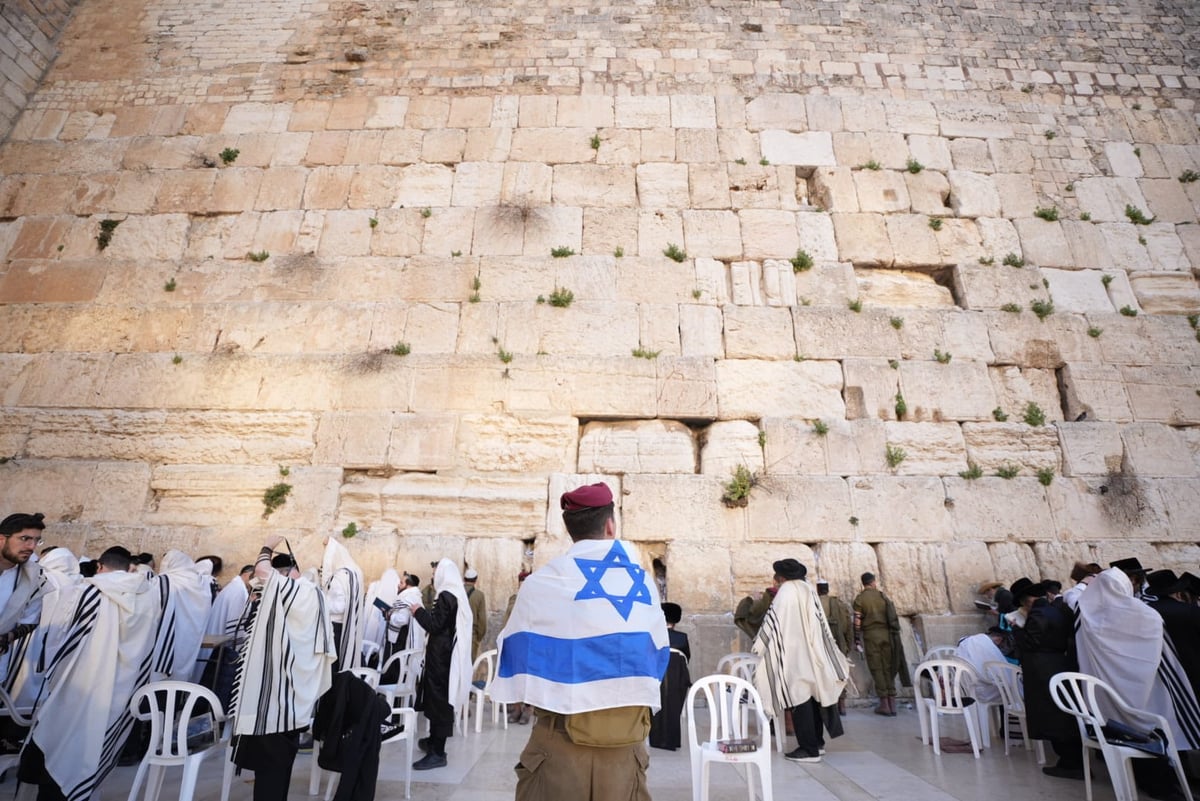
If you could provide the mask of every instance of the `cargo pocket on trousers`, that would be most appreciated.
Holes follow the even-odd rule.
[[[518,781],[517,798],[521,798],[523,788],[536,786],[538,778],[538,770],[548,755],[543,751],[526,748],[520,755],[520,760],[514,768]]]

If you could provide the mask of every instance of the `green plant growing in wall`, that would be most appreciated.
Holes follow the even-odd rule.
[[[235,162],[240,154],[240,150],[233,148],[227,147],[220,152],[219,156],[223,164],[227,166]]]
[[[656,359],[662,351],[656,350],[647,350],[640,346],[639,346],[631,350],[631,354],[633,357],[651,360]]]
[[[952,354],[948,352],[943,352],[936,348],[934,352],[934,357],[937,362],[941,364],[948,364],[951,360]]]
[[[1200,179],[1200,172],[1191,169],[1187,169],[1180,174],[1178,178],[1179,182],[1186,184],[1195,182]]]
[[[1037,473],[1038,482],[1044,486],[1049,486],[1053,481],[1056,473],[1052,467],[1046,467],[1038,470]]]
[[[819,419],[813,422],[813,431],[816,435],[824,437],[829,433],[829,425]]]
[[[1025,262],[1023,258],[1014,253],[1010,252],[1005,255],[1002,261],[1002,265],[1018,268],[1025,267]]]
[[[885,455],[886,461],[889,467],[894,470],[905,460],[907,455],[904,449],[896,446],[887,445]]]
[[[686,252],[673,243],[669,243],[667,247],[663,252],[663,255],[672,260],[678,263],[683,262],[687,257]]]
[[[263,500],[264,511],[261,518],[266,519],[273,513],[287,502],[287,498],[291,493],[293,488],[291,484],[282,481],[273,485],[264,491]],[[290,468],[279,466],[280,477],[287,478],[290,473]]]
[[[498,357],[502,363],[509,364],[513,359],[513,353],[508,351],[501,347],[498,351]]]
[[[760,430],[758,434],[758,442],[760,449],[764,449],[767,441],[767,435],[765,431]]]
[[[1022,308],[1020,305],[1013,303],[1007,303],[1000,307],[1001,311],[1018,314],[1022,312]]]
[[[599,150],[601,145],[601,139],[598,133],[592,136],[590,140],[590,145],[593,150]]]
[[[552,248],[551,253],[552,257],[557,258],[564,258],[576,255],[576,252],[571,248],[567,246],[561,246]]]
[[[1014,478],[1020,471],[1019,466],[1013,465],[1003,465],[997,469],[996,475],[1001,478],[1008,480]]]
[[[1103,332],[1103,329],[1095,326],[1090,326],[1087,331],[1089,337],[1095,338],[1099,338]]]
[[[1045,413],[1037,403],[1033,401],[1028,401],[1024,411],[1023,420],[1027,425],[1037,427],[1045,425],[1046,419]]]
[[[753,473],[744,465],[739,465],[733,470],[731,480],[725,484],[721,500],[724,505],[730,508],[746,507],[748,504],[749,494],[758,481],[757,475]]]
[[[928,224],[931,229],[935,231],[940,231],[943,226],[943,219],[939,217],[932,217],[928,219]]]
[[[1138,316],[1138,310],[1130,305],[1124,305],[1119,311],[1123,316],[1132,317]]]
[[[873,171],[878,171],[882,169],[882,165],[875,159],[871,159],[861,166],[861,170],[862,169]]]
[[[860,313],[862,309],[862,303],[860,299],[855,299],[848,302],[848,308],[852,311],[856,313]]]
[[[903,420],[907,412],[907,405],[902,393],[897,392],[895,398],[894,410],[898,420]]]
[[[164,285],[164,291],[169,292],[174,292],[177,287],[176,279],[172,276]]]
[[[911,157],[906,161],[906,165],[905,169],[912,174],[919,174],[925,167],[916,159]]]
[[[411,354],[411,347],[409,343],[401,341],[394,344],[389,350],[389,354],[402,357]]]
[[[101,251],[105,250],[111,242],[112,237],[117,227],[121,224],[122,220],[106,219],[99,222],[100,230],[96,237],[98,248]]]
[[[622,258],[625,254],[624,248],[621,246],[617,246],[614,250],[613,254],[615,258]]]
[[[965,480],[975,480],[981,478],[983,475],[983,470],[979,465],[973,462],[969,462],[967,471],[960,471],[958,475]]]
[[[358,534],[359,530],[355,522],[351,521],[342,530],[342,536],[346,539],[352,539]]]
[[[558,308],[565,308],[570,306],[574,299],[574,295],[571,290],[563,288],[557,288],[549,295],[549,305]]]
[[[1005,413],[1001,407],[996,407],[992,412],[993,418],[998,422],[1006,422],[1010,416],[1006,413]]]
[[[177,365],[182,364],[183,358],[180,354],[175,354],[172,358],[172,364]]]
[[[1148,217],[1145,213],[1135,206],[1131,204],[1126,204],[1124,211],[1125,215],[1134,225],[1148,225],[1154,221],[1155,217]]]
[[[266,261],[269,257],[270,253],[262,249],[261,251],[249,252],[246,255],[249,260],[253,262],[260,263]]]
[[[1059,220],[1059,212],[1057,207],[1039,207],[1034,211],[1034,216],[1046,221],[1054,222]]]
[[[1030,310],[1041,320],[1043,320],[1054,312],[1054,305],[1052,300],[1036,300],[1030,303]]]
[[[795,273],[807,271],[813,267],[814,263],[813,259],[809,253],[802,249],[798,249],[795,255],[790,261]]]
[[[421,209],[420,214],[422,218],[430,218],[432,215],[432,209],[429,207],[425,207]]]
[[[897,316],[892,316],[889,320],[890,325],[896,330],[902,329],[904,324],[904,318]]]

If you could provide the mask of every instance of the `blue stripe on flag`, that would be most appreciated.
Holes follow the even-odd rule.
[[[578,684],[609,679],[648,677],[660,681],[666,670],[670,654],[669,647],[656,648],[651,635],[646,632],[617,633],[587,638],[570,639],[547,636],[526,631],[515,633],[505,638],[498,673],[501,678],[525,674],[563,684]]]

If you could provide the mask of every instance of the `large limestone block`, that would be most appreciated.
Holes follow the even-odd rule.
[[[184,214],[164,214],[148,216],[132,216],[125,219],[114,233],[110,246],[104,251],[106,258],[171,261],[180,259],[183,255],[189,233],[189,218]]]
[[[924,170],[918,174],[904,173],[904,178],[910,200],[911,210],[918,215],[941,216],[951,215],[952,211],[947,204],[950,193],[950,185],[943,173],[930,170]]]
[[[277,466],[159,464],[153,467],[150,482],[151,501],[143,520],[149,523],[162,525],[251,526],[262,519],[265,509],[263,499],[265,491],[281,482],[293,486],[284,504],[269,516],[270,526],[284,528],[322,528],[331,524],[343,472],[340,467],[291,467],[286,477]]]
[[[741,543],[746,539],[747,515],[745,508],[727,508],[720,500],[729,476],[627,474],[622,481],[622,508],[623,536],[629,540],[677,542],[716,542]],[[748,504],[753,505],[762,489],[753,489]]]
[[[837,167],[824,167],[815,169],[810,180],[810,202],[825,211],[847,213],[854,213],[860,211],[856,193],[853,173],[849,167],[841,166]]]
[[[1021,241],[1021,250],[1027,262],[1045,267],[1068,267],[1074,264],[1070,246],[1059,222],[1053,222],[1031,217],[1013,221]]]
[[[713,418],[717,416],[718,402],[714,360],[710,358],[694,357],[660,357],[656,362],[655,386],[657,402],[655,408],[655,416],[677,418]]]
[[[648,208],[686,208],[689,204],[688,168],[686,164],[662,163],[639,164],[636,169],[636,197],[641,206]]]
[[[905,361],[900,364],[901,388],[909,409],[906,419],[914,421],[974,421],[991,420],[996,398],[987,373],[987,365],[982,362],[953,360],[949,365],[931,361]]]
[[[910,208],[908,189],[902,173],[891,170],[875,170],[864,169],[854,171],[853,178],[861,212],[893,213],[898,212],[908,212]]]
[[[1011,479],[987,476],[969,481],[958,477],[947,477],[944,482],[955,528],[955,539],[965,542],[990,542],[1046,540],[1054,536],[1054,523],[1043,487],[1034,476],[1021,476]]]
[[[949,604],[946,586],[943,546],[892,542],[880,543],[876,548],[879,560],[881,588],[893,602],[899,615],[944,612]]]
[[[1048,420],[1061,420],[1061,402],[1058,391],[1056,374],[1050,370],[1031,368],[1022,369],[1015,366],[989,367],[989,372],[998,400],[998,407],[1013,420],[1023,418],[1028,404],[1032,402],[1038,405],[1046,415]]]
[[[661,261],[666,261],[665,252],[672,244],[681,248],[684,241],[683,223],[680,212],[673,210],[642,210],[638,217],[637,233],[638,255],[650,258],[657,258]],[[691,256],[704,254],[687,254]]]
[[[23,459],[0,465],[0,501],[5,509],[35,511],[45,514],[47,522],[119,523],[140,518],[144,513],[150,494],[150,467],[145,464],[130,464],[115,462]]]
[[[1160,423],[1146,423],[1136,422],[1121,427],[1120,436],[1124,446],[1124,461],[1127,469],[1141,477],[1192,477],[1197,475],[1197,468],[1185,439],[1179,430]]]
[[[944,504],[945,494],[941,479],[929,477],[879,475],[868,477],[853,477],[849,479],[853,512],[858,518],[858,536],[870,542],[936,542],[949,539],[953,529],[948,510]]]
[[[1001,206],[1000,197],[993,180],[990,176],[963,170],[951,170],[948,174],[950,189],[950,206],[959,217],[1001,217]]]
[[[451,535],[468,530],[473,536],[531,539],[544,532],[547,506],[547,479],[543,476],[475,476],[461,477],[408,473],[388,479],[377,479],[344,487],[341,494],[340,514],[353,519],[394,526],[405,535]]]
[[[682,543],[668,542],[664,561],[667,569],[667,593],[662,597],[683,607],[686,615],[706,612],[727,614],[734,606],[730,585],[726,582],[704,580],[705,576],[720,575],[729,575],[731,570],[731,546],[726,542]]]
[[[991,556],[995,579],[1004,581],[1008,587],[1019,577],[1029,577],[1035,580],[1039,578],[1037,561],[1033,548],[1029,545],[1019,542],[998,542],[989,544],[989,552]]]
[[[1032,301],[1045,298],[1041,285],[1042,274],[1037,268],[1031,267],[1018,268],[974,263],[963,263],[955,266],[953,275],[955,292],[961,304],[967,309],[998,309],[1008,304],[1015,304],[1026,310]]]
[[[792,418],[766,417],[761,422],[762,430],[765,434],[764,457],[767,470],[773,476],[794,474],[805,475],[822,475],[826,473],[826,440],[814,431],[812,421]]]
[[[886,267],[892,265],[894,258],[893,247],[887,232],[885,218],[879,214],[859,214],[833,213],[832,217],[840,259],[849,261],[858,266],[875,266]]]
[[[1044,269],[1040,272],[1050,284],[1049,290],[1057,312],[1080,312],[1113,313],[1114,309],[1103,281],[1103,272],[1099,270],[1066,270]]]
[[[456,415],[432,413],[428,414],[397,412],[392,418],[390,436],[388,442],[387,465],[394,469],[427,471],[453,468],[456,462],[455,445],[457,434],[458,419]]]
[[[592,162],[596,156],[589,143],[595,131],[585,128],[543,128],[521,127],[513,132],[510,160],[517,161],[540,162],[546,164],[573,163]]]
[[[762,298],[768,306],[794,306],[797,298],[795,272],[789,261],[778,259],[768,259],[763,262],[761,270],[761,290]]]
[[[1124,457],[1124,444],[1121,437],[1121,425],[1108,422],[1064,422],[1057,425],[1062,455],[1062,475],[1072,477],[1106,475],[1120,471]]]
[[[154,463],[167,462],[266,464],[307,462],[313,451],[314,422],[311,415],[303,413],[240,413],[197,411],[134,411],[100,409],[96,410],[42,410],[31,416],[23,440],[23,455],[29,458],[50,459],[113,459]]]
[[[849,606],[862,587],[860,578],[863,573],[870,572],[879,575],[879,563],[875,550],[871,545],[861,542],[820,542],[813,549],[816,568],[810,571],[809,579],[823,578],[830,582],[830,595],[842,598]]]
[[[1038,207],[1037,200],[1031,177],[1027,174],[998,173],[992,176],[1000,197],[1002,214],[1009,218],[1028,218],[1033,216]]]
[[[671,356],[681,355],[679,305],[670,303],[640,303],[638,307],[639,345],[644,349]]]
[[[998,364],[1015,364],[1019,366],[1057,369],[1070,362],[1101,362],[1101,346],[1107,334],[1099,340],[1088,335],[1089,321],[1076,315],[1053,314],[1040,321],[1034,315],[1027,313],[1016,315],[1005,312],[992,312],[987,315],[990,342]]]
[[[742,237],[738,215],[731,211],[705,210],[684,210],[683,215],[685,249],[689,253],[715,259],[740,259],[743,255]]]
[[[985,542],[962,542],[944,545],[945,573],[950,611],[962,614],[978,613],[973,601],[978,597],[977,591],[979,586],[993,578],[991,559]]]
[[[1111,270],[1116,266],[1105,241],[1104,234],[1099,226],[1090,222],[1070,220],[1060,220],[1060,226],[1071,250],[1073,264],[1086,269]]]
[[[670,420],[645,420],[643,421],[591,422],[584,425],[579,442],[578,471],[589,473],[626,474],[633,473],[673,473],[692,474],[696,472],[697,448],[691,430],[681,422]]]
[[[1125,212],[1126,205],[1131,205],[1149,214],[1147,204],[1136,179],[1129,177],[1092,177],[1075,181],[1075,191],[1081,212],[1088,213],[1093,221],[1103,223],[1128,221]]]
[[[1096,561],[1092,546],[1083,543],[1035,542],[1033,546],[1039,574],[1042,578],[1062,581],[1064,587],[1072,586],[1069,577],[1075,563],[1080,562],[1087,563]]]
[[[550,204],[552,195],[553,168],[546,163],[514,161],[505,162],[501,193],[501,205],[515,208],[518,212]]]
[[[1100,230],[1104,243],[1115,266],[1127,271],[1149,271],[1155,269],[1147,245],[1145,228],[1128,223],[1117,223],[1101,223],[1097,226]]]
[[[581,208],[553,206],[541,210],[538,218],[525,226],[523,249],[523,254],[527,256],[549,255],[555,247],[566,247],[577,252],[582,248],[583,215]]]
[[[742,251],[745,257],[751,259],[790,259],[800,247],[800,243],[795,212],[775,210],[745,209],[738,213],[741,228],[742,242]]]
[[[1092,363],[1067,363],[1062,372],[1061,385],[1067,420],[1086,421],[1127,422],[1133,419],[1132,409],[1121,371],[1114,366]]]
[[[833,307],[837,309],[846,309],[849,301],[857,297],[858,290],[853,265],[849,263],[816,263],[812,269],[794,275],[797,295],[796,302],[801,306]]]
[[[441,164],[414,164],[403,168],[397,187],[396,199],[392,205],[396,207],[443,207],[451,204],[454,174],[451,169]]]
[[[899,336],[890,323],[888,311],[864,309],[860,314],[845,308],[822,308],[801,306],[793,310],[797,350],[799,356],[811,359],[876,358],[898,358],[900,354]]]
[[[765,588],[773,586],[773,562],[785,558],[795,558],[808,568],[810,580],[815,560],[814,550],[798,537],[792,539],[790,532],[778,531],[775,542],[754,542],[740,543],[730,550],[732,568],[734,604],[747,594],[759,599]]]
[[[962,428],[969,461],[977,465],[990,474],[1005,466],[1020,468],[1022,475],[1031,476],[1039,469],[1049,468],[1058,473],[1060,464],[1059,443],[1056,429],[1052,426],[1031,426],[1016,422],[964,423]]]
[[[849,523],[851,512],[849,488],[845,479],[838,477],[769,476],[764,478],[761,494],[753,494],[747,509],[749,515],[748,534],[754,540],[796,541],[807,542],[850,541],[854,538],[856,528]],[[814,566],[809,561],[810,574]]]
[[[573,469],[576,462],[576,444],[578,437],[578,421],[573,417],[560,415],[506,414],[464,414],[459,418],[456,447],[458,465],[474,473],[503,472],[539,474]]]
[[[694,356],[724,358],[724,342],[722,337],[723,315],[719,308],[708,305],[684,304],[679,307],[679,331],[681,354],[685,356]]]
[[[901,449],[906,457],[893,471],[896,475],[946,475],[965,469],[967,452],[959,425],[952,423],[930,423],[886,422],[885,427],[887,447]]]
[[[898,370],[882,359],[866,359],[848,358],[843,361],[847,418],[851,420],[874,419],[895,420],[896,397],[900,388],[900,378]]]
[[[792,359],[796,352],[795,338],[791,310],[783,307],[729,305],[724,307],[724,342],[726,359],[760,359],[783,360]]]
[[[746,125],[751,130],[780,129],[784,131],[798,131],[805,130],[807,120],[804,95],[797,93],[778,94],[769,93],[758,96],[746,104]]]
[[[583,253],[603,253],[614,254],[619,247],[622,253],[634,254],[639,251],[637,237],[638,213],[636,209],[606,209],[589,207],[584,209],[582,244]]]
[[[1200,546],[1190,543],[1165,543],[1157,546],[1158,560],[1151,567],[1157,566],[1161,569],[1172,569],[1179,573],[1187,571],[1194,572],[1194,567],[1200,560]]]
[[[771,164],[792,165],[809,167],[822,166],[833,166],[837,163],[834,155],[832,138],[829,132],[821,131],[810,131],[802,133],[792,133],[782,130],[763,130],[760,135],[762,154]]]
[[[887,231],[895,252],[895,267],[919,267],[941,264],[940,251],[936,234],[928,227],[928,218],[923,215],[913,214],[893,214],[886,217]]]
[[[1177,180],[1167,179],[1142,179],[1140,186],[1149,206],[1148,212],[1159,222],[1185,224],[1196,222],[1197,212],[1186,191],[1186,186]]]
[[[456,165],[452,194],[452,203],[456,206],[494,206],[499,204],[504,171],[503,164],[488,162],[464,162]],[[578,205],[572,202],[567,205]]]
[[[1173,225],[1169,223],[1156,223],[1146,227],[1142,238],[1145,242],[1145,248],[1148,252],[1152,271],[1174,271],[1187,272],[1191,270],[1191,263],[1188,256],[1186,246],[1180,231],[1188,231],[1187,227]]]
[[[735,262],[731,264],[729,270],[730,298],[735,305],[759,305],[763,304],[762,289],[762,264],[756,261],[748,262]]]
[[[1184,543],[1184,547],[1194,546],[1200,534],[1200,517],[1196,513],[1196,509],[1200,507],[1200,481],[1195,478],[1171,478],[1158,480],[1156,484],[1171,522],[1170,539]],[[1190,564],[1195,565],[1196,561],[1194,556]],[[1169,539],[1164,535],[1163,540]]]
[[[1195,334],[1182,316],[1144,315],[1132,318],[1121,315],[1089,315],[1089,321],[1102,328],[1104,333],[1098,340],[1101,362],[1122,365],[1179,365],[1184,366],[1194,363],[1197,344]]]
[[[1086,541],[1123,539],[1131,541],[1142,540],[1170,540],[1171,525],[1163,499],[1154,482],[1127,472],[1118,472],[1099,478],[1058,478],[1046,489],[1059,538]]]
[[[833,224],[830,215],[808,212],[796,214],[796,222],[800,240],[800,248],[806,252],[817,262],[831,262],[837,260],[837,247]]]
[[[961,137],[972,137],[1010,139],[1013,137],[1013,125],[1009,120],[1007,108],[1000,105],[985,105],[973,103],[943,103],[936,104],[941,136],[950,138]]]
[[[1137,298],[1138,304],[1143,311],[1154,314],[1193,314],[1200,310],[1200,288],[1191,273],[1154,272],[1150,273],[1134,273],[1129,276],[1129,282]]]
[[[831,361],[771,362],[755,360],[724,360],[715,365],[718,412],[720,419],[756,418],[763,416],[791,416],[840,419],[846,415],[842,397],[842,374],[840,364]]]
[[[861,269],[856,272],[860,300],[867,306],[895,309],[904,307],[931,308],[957,308],[950,290],[940,285],[928,274],[913,271]]]
[[[1196,367],[1181,365],[1165,365],[1157,367],[1123,367],[1120,371],[1128,396],[1133,418],[1139,421],[1161,422],[1176,426],[1200,424],[1200,396],[1194,391],[1199,384]]]
[[[534,302],[506,304],[502,307],[499,323],[499,337],[506,350],[516,353],[592,356],[626,356],[639,345],[639,322],[635,307],[629,303],[583,301],[575,300],[568,310]],[[544,294],[549,295],[554,287],[547,287]]]
[[[722,477],[730,476],[738,466],[746,466],[752,473],[762,474],[764,464],[764,446],[760,442],[761,431],[757,425],[745,420],[716,421],[708,427],[701,438],[700,463],[700,474]]]

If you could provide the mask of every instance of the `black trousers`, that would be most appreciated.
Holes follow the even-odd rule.
[[[808,701],[790,710],[794,732],[799,748],[811,756],[819,756],[819,749],[824,747],[824,729],[822,721],[820,703],[813,697]]]
[[[1079,739],[1051,739],[1050,744],[1058,759],[1056,766],[1065,769],[1082,769],[1083,765],[1082,758],[1082,745]]]
[[[28,742],[21,755],[18,772],[18,781],[38,786],[37,801],[66,801],[66,796],[46,771],[44,753],[35,742]]]
[[[255,775],[253,801],[287,801],[289,785],[296,755],[298,751],[300,730],[276,734],[238,737],[234,749],[234,762],[240,767],[253,770]]]

